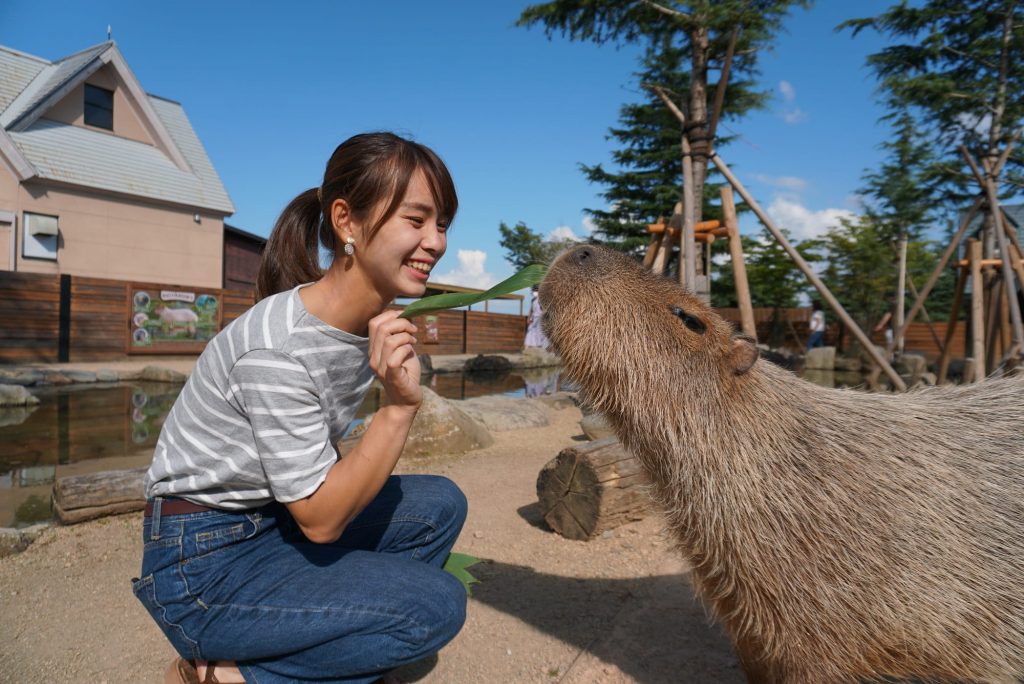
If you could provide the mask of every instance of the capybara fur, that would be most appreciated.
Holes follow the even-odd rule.
[[[734,332],[731,325],[677,284],[650,273],[628,255],[585,245],[566,252],[553,264],[539,290],[546,332],[587,402],[606,416],[621,440],[647,471],[679,547],[691,564],[694,589],[729,633],[749,681],[819,684],[910,678],[938,682],[1013,682],[1024,673],[1024,383],[1015,378],[890,395],[819,387],[758,358],[755,342]]]

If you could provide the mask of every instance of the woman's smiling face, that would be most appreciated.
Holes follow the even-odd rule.
[[[423,170],[417,170],[410,179],[404,196],[397,210],[380,228],[371,240],[359,239],[361,232],[357,232],[355,262],[385,301],[390,301],[397,297],[420,297],[424,294],[431,269],[444,254],[447,244],[447,223],[438,216],[438,210]]]

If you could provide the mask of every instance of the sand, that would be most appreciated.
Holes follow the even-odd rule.
[[[480,579],[469,602],[467,623],[459,635],[434,658],[402,669],[402,679],[429,684],[467,684],[480,682],[651,683],[728,683],[745,681],[729,644],[690,592],[684,561],[673,550],[657,514],[586,542],[566,540],[546,528],[537,511],[535,484],[538,470],[564,447],[585,439],[579,429],[577,408],[553,410],[551,426],[497,433],[494,445],[458,457],[401,461],[397,472],[428,472],[448,475],[466,492],[470,507],[469,518],[455,549],[486,560],[470,571]],[[141,514],[129,514],[69,527],[49,529],[28,550],[0,561],[0,682],[158,683],[174,652],[130,590],[129,579],[139,571]]]

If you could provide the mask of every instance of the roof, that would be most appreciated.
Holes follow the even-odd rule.
[[[262,246],[266,244],[269,238],[260,236],[250,232],[231,225],[225,222],[224,227],[225,232],[259,244]]]
[[[228,214],[236,210],[180,103],[146,94],[111,40],[53,62],[0,46],[0,156],[8,159],[20,180],[52,181],[166,202]],[[152,145],[94,130],[43,118],[46,112],[93,73],[110,64],[126,87],[124,92],[157,145]]]

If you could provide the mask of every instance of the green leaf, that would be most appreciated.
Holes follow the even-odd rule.
[[[461,581],[468,595],[471,595],[471,589],[470,585],[480,581],[472,576],[466,569],[481,562],[481,560],[467,554],[452,552],[447,559],[443,567],[446,572],[448,572]]]
[[[482,293],[447,293],[423,298],[407,306],[399,317],[407,319],[448,309],[475,304],[487,300],[538,284],[543,278],[546,272],[546,267],[539,264],[533,264],[521,270],[512,276]]]

